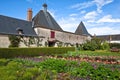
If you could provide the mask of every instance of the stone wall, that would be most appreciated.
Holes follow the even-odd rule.
[[[0,48],[8,48],[10,44],[9,38],[8,35],[0,35]],[[24,46],[26,45],[22,42],[21,41],[19,47],[26,47],[28,46]]]
[[[90,36],[86,36],[78,35],[68,32],[62,31],[64,32],[58,31],[56,31],[48,29],[38,27],[36,28],[35,29],[36,33],[40,36],[44,36],[46,38],[44,40],[45,42],[49,40],[55,40],[65,43],[77,44],[75,43],[81,44],[85,42],[86,40],[91,39]],[[50,39],[52,38],[50,38],[51,32],[52,31],[56,32],[55,33],[55,38]]]
[[[10,44],[10,42],[8,36],[9,35],[0,35],[0,48],[8,48]],[[19,47],[37,47],[37,41],[35,37],[35,43],[33,44],[28,45],[30,46],[25,45],[25,43],[23,41],[24,38],[24,41],[28,43],[29,39],[29,37],[23,37],[23,40],[21,37],[21,43],[20,41]],[[42,44],[42,42],[43,41],[39,41],[40,44]],[[41,38],[39,39],[41,40]]]
[[[42,39],[41,37],[39,42],[41,45],[42,46],[47,46],[44,44],[48,43],[48,41],[56,40],[58,42],[63,42],[61,43],[66,44],[67,43],[68,44],[69,43],[75,45],[76,43],[81,44],[85,42],[87,40],[92,38],[89,36],[76,35],[72,33],[68,32],[63,31],[65,32],[50,30],[51,29],[39,28],[35,28],[35,32],[36,32],[38,36],[42,36],[46,37]],[[10,43],[9,40],[8,35],[0,35],[0,48],[5,48],[9,47]],[[56,32],[55,33],[55,38],[50,38],[51,32],[52,31]],[[20,47],[29,47],[27,46],[22,42],[20,42]],[[34,42],[36,43],[29,46],[30,47],[37,47],[37,42]],[[29,41],[27,37],[23,38],[27,41]],[[54,45],[57,46],[57,44]]]
[[[0,35],[0,48],[7,48],[9,45],[10,44],[9,39],[7,35]]]

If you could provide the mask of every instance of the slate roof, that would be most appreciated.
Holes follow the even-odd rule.
[[[84,25],[82,21],[81,21],[75,32],[75,34],[80,35],[90,35]]]
[[[54,30],[63,31],[62,29],[57,23],[54,19],[50,14],[49,12],[45,12],[44,10],[40,10],[37,14],[33,19],[34,27],[41,27]]]
[[[29,36],[37,36],[35,32],[32,27],[32,22],[30,22],[23,20],[18,19],[5,16],[1,15],[0,16],[0,34],[8,34],[6,35],[10,34],[19,35],[17,30],[20,29],[22,30],[24,34],[22,35]]]
[[[120,34],[116,34],[112,35],[103,35],[95,36],[104,40],[108,40],[109,42],[110,39],[114,41],[115,40],[116,41],[120,41]]]

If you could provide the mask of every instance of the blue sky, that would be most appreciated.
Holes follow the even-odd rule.
[[[33,12],[33,16],[34,16],[42,9],[43,9],[42,5],[43,3],[47,3],[48,7],[48,10],[58,23],[62,28],[63,30],[67,31],[74,32],[81,21],[84,23],[89,33],[93,35],[95,34],[98,35],[118,34],[120,34],[120,9],[119,4],[120,6],[120,0],[0,0],[0,15],[3,15],[12,17],[26,20],[27,13],[27,9],[30,8],[32,8]]]

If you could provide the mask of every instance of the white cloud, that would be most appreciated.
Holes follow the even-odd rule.
[[[115,0],[95,0],[91,1],[82,3],[78,3],[74,5],[71,6],[72,9],[76,9],[79,10],[83,9],[88,8],[94,5],[97,5],[97,10],[100,14],[102,11],[102,7],[113,2]]]
[[[80,22],[78,19],[79,18],[70,17],[66,17],[68,18],[62,18],[58,20],[58,22],[62,28],[63,30],[71,32],[75,32],[75,31],[77,27]]]
[[[87,12],[86,11],[84,10],[79,13],[83,14]]]
[[[88,13],[83,17],[86,19],[93,19],[98,15],[97,12],[93,11]]]
[[[83,18],[89,22],[94,22],[95,20],[98,15],[99,14],[95,11],[91,11],[93,12],[88,12]]]
[[[101,15],[102,9],[102,7],[113,2],[113,0],[91,0],[91,1],[83,3],[79,3],[70,7],[73,9],[73,8],[79,10],[80,10],[79,14],[74,13],[69,15],[68,17],[62,17],[61,19],[61,17],[58,19],[56,19],[59,24],[62,28],[63,30],[71,32],[75,32],[75,31],[81,20],[85,23],[87,29],[90,34],[95,35],[93,34],[99,35],[114,34],[119,34],[119,30],[118,28],[120,27],[114,27],[116,28],[111,27],[115,24],[113,23],[110,24],[106,23],[103,22],[120,22],[120,19],[116,19],[112,18],[112,16],[111,15],[107,15],[103,17],[100,19],[99,19],[103,14],[104,16],[103,12]],[[92,6],[94,5],[97,5],[96,9],[97,7],[97,9],[93,11],[87,12],[88,11],[84,9],[91,7]]]
[[[94,0],[95,4],[96,2],[97,7],[97,11],[100,13],[103,11],[101,10],[103,6],[107,5],[108,4],[113,2],[115,0]]]
[[[74,13],[72,14],[68,15],[71,17],[73,17],[79,15]]]
[[[91,32],[89,33],[93,35],[95,34],[98,35],[102,35],[115,34],[119,34],[120,33],[118,29],[116,29],[108,27],[95,27],[97,28],[92,28],[87,31]]]
[[[105,22],[120,22],[120,19],[114,19],[113,20],[112,15],[107,15],[97,21],[98,23]]]
[[[76,4],[71,6],[72,10],[74,8],[75,10],[75,8],[79,10],[87,8],[94,5],[94,2],[92,1],[88,1],[90,2],[78,3]]]

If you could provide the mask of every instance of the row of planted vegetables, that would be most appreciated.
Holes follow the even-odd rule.
[[[91,51],[81,51],[77,52],[69,52],[65,54],[50,55],[46,57],[51,58],[57,59],[55,58],[60,59],[67,60],[78,61],[93,62],[101,63],[106,64],[116,64],[120,65],[120,53],[116,53],[105,51],[93,51],[95,52]]]
[[[118,64],[107,64],[87,62],[82,61],[66,60],[55,58],[51,58],[42,56],[40,57],[29,58],[25,58],[7,59],[0,59],[0,80],[120,80],[120,65]]]

